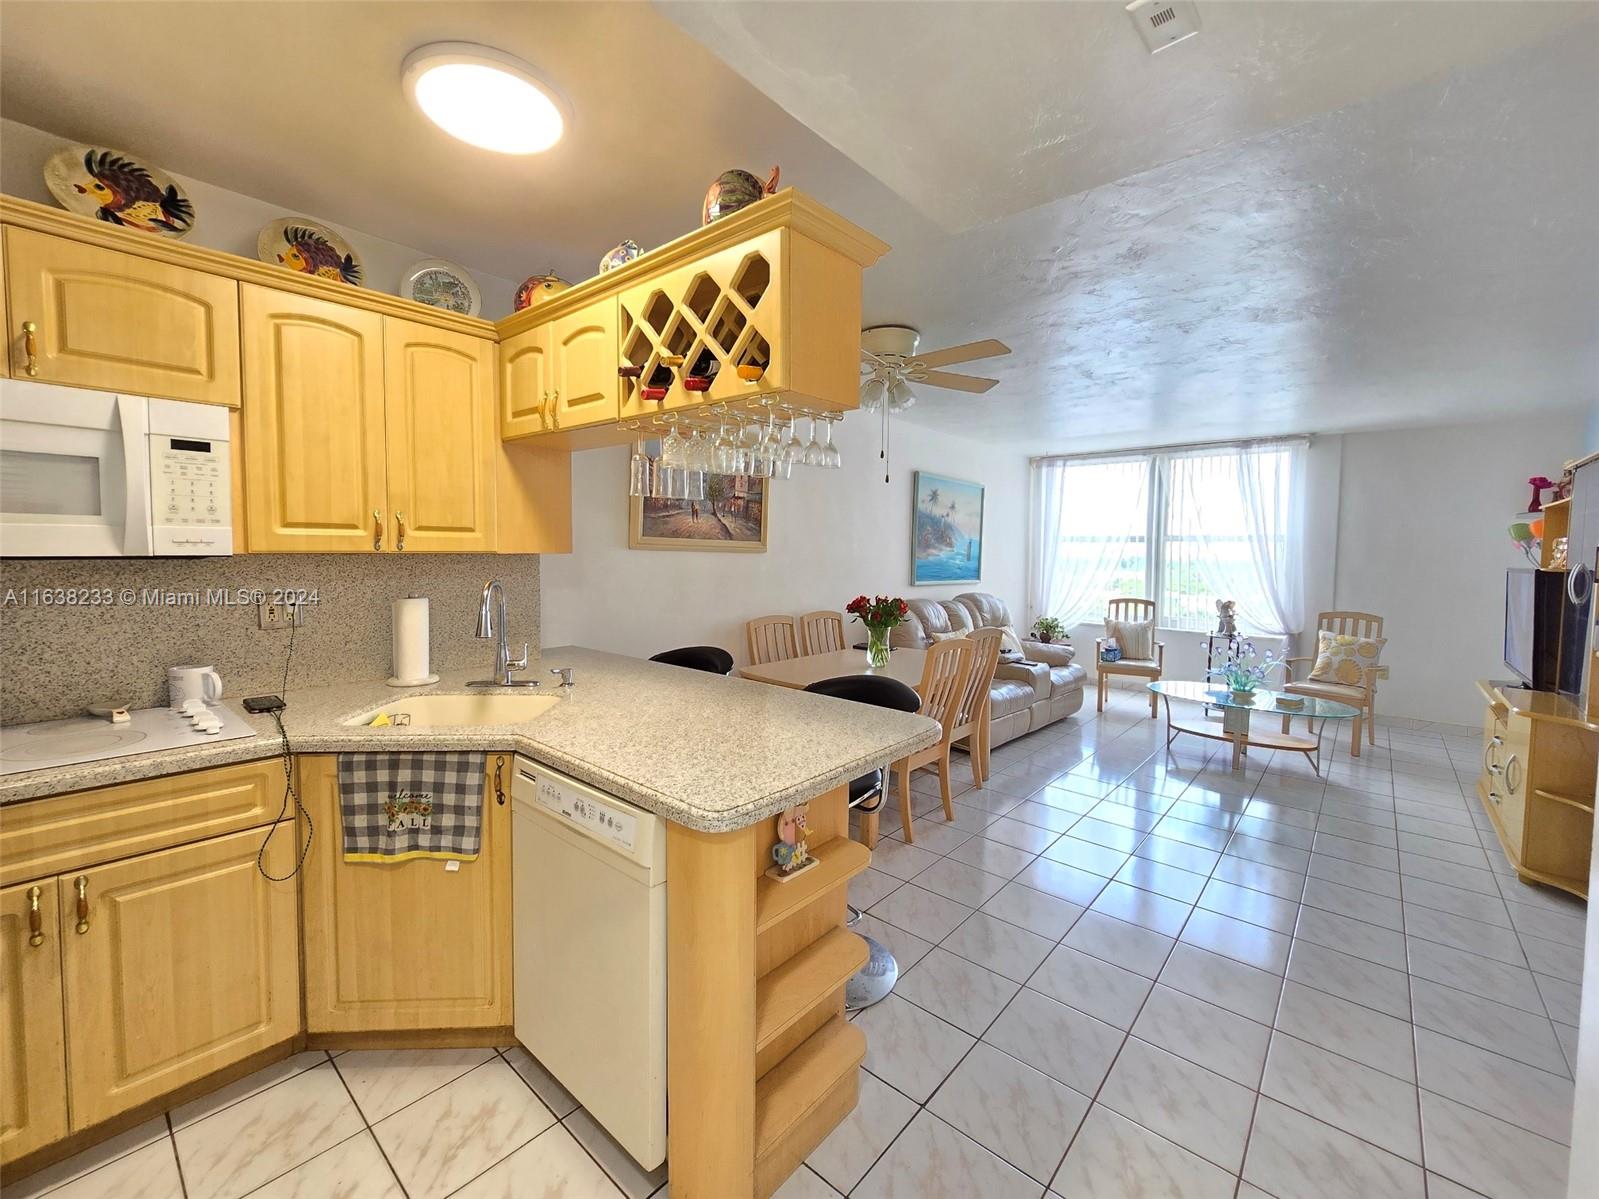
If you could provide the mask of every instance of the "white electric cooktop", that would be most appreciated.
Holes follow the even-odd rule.
[[[0,775],[24,772],[258,735],[256,729],[226,703],[214,703],[207,709],[223,726],[216,733],[206,733],[195,727],[192,721],[166,707],[130,711],[130,721],[116,724],[105,718],[88,716],[0,728]]]

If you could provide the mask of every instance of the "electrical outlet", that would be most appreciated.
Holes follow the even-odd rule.
[[[304,625],[306,604],[301,601],[275,601],[261,600],[258,605],[258,627],[263,630],[277,631]]]

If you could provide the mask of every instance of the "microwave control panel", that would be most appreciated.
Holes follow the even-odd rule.
[[[228,441],[161,435],[150,436],[152,525],[166,533],[157,552],[178,553],[205,553],[228,552],[231,547],[231,466]]]

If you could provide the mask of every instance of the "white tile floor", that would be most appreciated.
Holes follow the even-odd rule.
[[[994,751],[995,778],[980,792],[958,783],[957,821],[944,824],[933,779],[916,778],[916,844],[888,835],[851,891],[865,931],[893,948],[903,973],[893,996],[859,1016],[870,1042],[859,1107],[778,1193],[785,1199],[891,1199],[1337,1198],[1564,1199],[1585,909],[1579,901],[1516,881],[1472,797],[1481,734],[1468,728],[1384,726],[1358,761],[1341,745],[1324,781],[1298,755],[1256,756],[1235,776],[1218,746],[1181,737],[1169,756],[1140,696],[1118,691],[1103,719],[1088,712]],[[642,1175],[522,1050],[304,1053],[6,1190],[7,1197],[71,1199],[361,1199],[511,1196],[665,1198],[664,1177]]]

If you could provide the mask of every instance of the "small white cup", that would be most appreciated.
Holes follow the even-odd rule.
[[[185,702],[196,701],[211,703],[220,699],[223,691],[222,681],[217,671],[212,666],[171,666],[167,672],[170,707],[175,711],[180,710]]]

